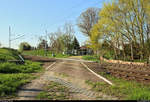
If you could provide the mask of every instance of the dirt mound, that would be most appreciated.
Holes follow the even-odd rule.
[[[38,56],[34,56],[24,55],[24,57],[23,55],[24,59],[29,60],[40,62],[55,62],[57,60],[53,58],[42,57]]]
[[[102,60],[109,63],[112,63],[117,64],[115,63],[119,64],[118,63],[122,64],[135,65],[142,65],[140,66],[146,65],[146,63],[134,62],[125,61],[119,60],[108,60],[102,57],[100,57],[100,60]]]
[[[116,77],[118,78],[122,78],[128,80],[133,80],[143,83],[150,83],[150,66],[132,65],[119,64],[109,63],[100,64],[98,63],[88,63],[88,62],[84,64],[88,65],[89,68],[98,73],[103,72],[104,72],[111,75]]]

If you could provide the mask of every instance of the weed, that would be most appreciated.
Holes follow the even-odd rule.
[[[27,82],[29,82],[32,77],[30,76],[32,75],[26,74],[18,73],[20,74],[0,74],[0,96],[4,96],[2,97],[9,95],[13,95],[19,87],[20,86],[26,83]]]
[[[40,63],[36,62],[26,61],[24,65],[16,65],[15,63],[11,63],[5,62],[7,63],[1,63],[0,66],[0,73],[30,73],[37,72],[42,69],[40,65]]]
[[[95,82],[97,83],[89,81],[85,81],[86,83],[92,86],[92,89],[96,91],[105,93],[109,95],[115,96],[122,99],[135,100],[150,100],[150,87],[134,81],[128,81],[114,77],[110,75],[108,75],[102,72],[103,73],[98,73],[102,75],[113,82],[116,85],[112,86],[111,86],[105,83],[99,82]]]
[[[37,97],[39,99],[44,99],[59,100],[64,100],[69,98],[69,92],[68,88],[56,82],[52,82],[52,80],[49,85],[46,87],[45,86],[45,91],[41,92],[40,91],[40,95],[39,93]]]
[[[99,62],[99,57],[97,56],[93,56],[85,55],[87,56],[83,56],[82,59],[87,60],[98,62]]]
[[[29,51],[24,51],[23,53],[24,55],[28,55],[41,56],[45,56],[45,50],[33,50]],[[65,55],[58,53],[60,54],[55,54],[55,57],[58,58],[65,58],[69,57],[69,55]],[[53,56],[52,57],[52,52],[51,51],[47,51],[47,57],[48,57],[52,58]]]

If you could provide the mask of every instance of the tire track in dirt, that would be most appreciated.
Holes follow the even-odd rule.
[[[47,63],[45,67],[44,65],[45,70],[47,68],[43,74],[38,78],[34,80],[32,80],[32,82],[28,84],[23,86],[18,92],[18,98],[17,96],[16,100],[33,100],[37,99],[35,98],[43,89],[47,84],[48,86],[48,82],[51,81],[57,82],[69,88],[70,90],[70,91],[74,97],[74,99],[79,100],[97,100],[95,99],[102,100],[111,100],[115,99],[116,100],[118,98],[114,98],[110,96],[105,95],[102,93],[97,93],[90,90],[89,91],[90,87],[84,82],[87,80],[89,80],[97,82],[103,81],[98,78],[86,69],[85,69],[83,65],[81,65],[79,61],[70,61],[64,60],[66,61],[61,60],[63,61],[58,61],[58,62],[54,64],[55,63]],[[67,76],[68,77],[64,77],[57,75],[59,74],[66,74]],[[96,98],[100,96],[102,98]]]

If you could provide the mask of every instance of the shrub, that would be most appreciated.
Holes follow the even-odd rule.
[[[16,64],[12,63],[7,63],[9,62],[0,64],[0,73],[16,73],[21,72],[21,69],[18,68]]]
[[[21,52],[25,50],[31,50],[31,46],[26,42],[22,42],[19,46],[19,49]]]
[[[85,55],[87,56],[83,56],[82,59],[87,60],[94,61],[98,62],[99,61],[99,57],[97,56],[93,56]]]
[[[32,77],[28,74],[24,74],[20,73],[21,74],[0,74],[0,96],[12,95],[15,91],[16,93],[16,91],[19,87],[20,86],[24,84],[30,80],[28,79]]]
[[[36,62],[26,61],[24,65],[17,65],[13,63],[7,63],[9,62],[5,63],[1,63],[0,66],[0,73],[31,73],[36,72],[42,69],[42,67],[41,67],[39,62]]]
[[[17,50],[6,48],[1,48],[0,51],[0,62],[2,62],[10,60],[19,60],[20,59],[18,55],[20,54]]]

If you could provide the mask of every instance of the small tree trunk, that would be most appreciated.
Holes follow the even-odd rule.
[[[126,56],[124,48],[123,50],[123,56],[124,62],[126,60]]]
[[[134,60],[133,53],[133,45],[131,41],[131,47],[130,45],[131,49],[131,60],[133,61]]]
[[[150,63],[150,54],[147,58],[147,65],[149,65]]]
[[[117,59],[117,55],[116,48],[114,47],[115,59]]]
[[[150,63],[150,56],[149,54],[148,63],[149,65]]]
[[[123,59],[125,60],[126,59],[125,48],[123,41],[122,39],[122,43],[123,53]]]

